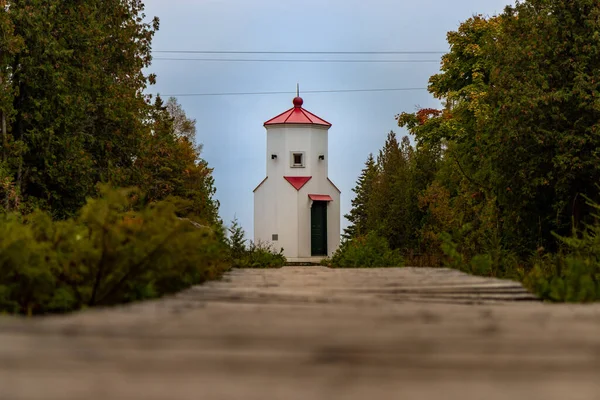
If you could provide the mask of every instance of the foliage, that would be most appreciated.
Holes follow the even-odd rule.
[[[575,229],[570,237],[556,236],[564,246],[559,254],[550,254],[534,257],[531,262],[533,266],[531,273],[525,278],[525,284],[541,296],[554,301],[578,302],[600,300],[600,218],[598,214],[600,206],[588,198],[586,204],[594,210],[593,215],[595,222],[578,231]]]
[[[287,261],[283,253],[283,248],[277,253],[270,244],[260,242],[258,243],[251,242],[246,246],[245,232],[235,218],[228,229],[229,235],[227,242],[229,247],[229,251],[232,267],[237,268],[279,268],[285,265]]]
[[[595,209],[600,193],[594,186],[600,179],[600,136],[598,132],[600,124],[600,3],[592,0],[524,0],[506,8],[500,15],[489,17],[476,15],[463,22],[456,31],[448,33],[449,52],[443,56],[440,72],[429,79],[429,92],[443,103],[440,109],[427,108],[397,115],[398,126],[408,130],[414,139],[413,144],[405,137],[399,142],[393,132],[389,135],[375,162],[375,176],[369,186],[364,184],[365,169],[359,180],[350,217],[361,216],[362,235],[372,233],[385,239],[392,249],[398,250],[413,263],[415,254],[425,254],[428,260],[444,259],[447,265],[470,273],[522,280],[545,299],[575,301],[596,299],[598,276]]]
[[[486,235],[482,241],[482,246],[478,249],[479,253],[467,256],[450,234],[444,232],[440,235],[442,242],[441,246],[442,250],[446,256],[445,265],[471,274],[478,275],[518,279],[522,278],[519,264],[519,260],[515,253],[503,247],[498,237],[494,235]],[[470,226],[466,226],[458,233],[464,235],[470,230]]]
[[[399,125],[407,127],[419,142],[443,142],[451,147],[447,154],[447,162],[453,162],[465,182],[465,193],[456,193],[457,197],[476,193],[481,202],[495,202],[496,221],[486,221],[495,225],[506,246],[514,249],[523,257],[539,246],[557,251],[557,242],[550,232],[568,234],[572,217],[578,226],[589,218],[589,210],[578,193],[594,197],[593,185],[600,177],[597,160],[600,143],[594,133],[598,124],[598,110],[595,105],[599,87],[597,74],[599,58],[594,56],[600,49],[597,31],[600,7],[596,1],[580,0],[572,2],[531,0],[507,8],[503,14],[490,18],[476,16],[461,24],[458,31],[449,33],[448,38],[452,50],[442,58],[442,71],[430,79],[430,91],[445,102],[445,108],[427,118],[419,118],[419,113],[399,115]]]
[[[177,138],[187,138],[190,143],[195,143],[196,129],[196,120],[188,118],[184,110],[175,97],[170,97],[165,105],[166,110],[173,120],[173,129],[174,133]],[[201,151],[201,148],[197,149]]]
[[[177,198],[178,216],[190,218],[200,223],[208,225],[221,225],[218,213],[219,203],[212,198],[216,192],[212,170],[200,156],[200,149],[189,136],[195,129],[195,121],[188,119],[175,99],[170,99],[166,107],[159,98],[155,103],[151,114],[154,121],[153,131],[140,147],[140,154],[132,167],[131,178],[147,195],[147,200],[151,202],[172,198]],[[175,107],[177,114],[171,115],[169,110]],[[188,130],[182,134],[182,126]]]
[[[597,220],[581,230],[574,229],[571,235],[567,237],[554,234],[563,245],[558,253],[544,253],[544,248],[539,248],[529,259],[521,259],[513,252],[505,248],[497,237],[488,238],[487,246],[480,249],[481,253],[468,258],[459,248],[460,238],[455,239],[448,233],[442,233],[442,248],[447,258],[446,265],[472,274],[508,278],[523,281],[524,285],[543,299],[553,301],[583,302],[600,300],[600,219],[598,213],[600,206],[588,198],[586,204],[597,212],[592,215]],[[464,227],[462,233],[470,228]]]
[[[0,210],[27,213],[39,208],[49,212],[53,218],[64,219],[75,215],[89,196],[96,196],[98,182],[109,183],[116,187],[140,187],[148,197],[148,201],[160,201],[172,196],[188,201],[179,211],[181,215],[208,225],[220,224],[212,171],[200,156],[201,146],[195,145],[196,121],[187,117],[181,106],[172,97],[165,105],[159,97],[153,104],[150,96],[143,91],[157,79],[154,75],[144,73],[151,61],[151,42],[159,26],[158,18],[147,21],[142,0],[95,0],[72,2],[53,0],[8,0],[3,2],[0,21],[0,115],[2,122],[0,170]]]
[[[85,203],[86,197],[94,193],[97,181],[115,181],[118,185],[138,154],[138,145],[149,128],[146,119],[148,105],[142,91],[154,78],[143,74],[143,69],[150,64],[150,42],[158,26],[158,19],[148,23],[144,22],[143,5],[139,0],[94,0],[83,2],[66,2],[54,0],[8,0],[4,12],[14,28],[12,33],[20,44],[11,55],[3,58],[0,70],[9,71],[6,78],[12,109],[7,110],[7,137],[2,149],[7,153],[5,162],[12,170],[15,184],[23,206],[29,211],[39,206],[62,218],[72,215]]]
[[[145,88],[155,83],[156,77],[145,72],[151,61],[151,42],[159,26],[158,18],[147,21],[141,0],[95,0],[72,2],[53,0],[7,0],[0,3],[0,232],[0,310],[22,313],[61,312],[99,304],[106,305],[153,297],[220,276],[227,264],[225,234],[218,212],[212,168],[200,157],[202,146],[195,144],[196,120],[188,118],[174,97],[167,101],[144,94]],[[107,189],[111,187],[136,187],[140,190]]]
[[[364,236],[360,236],[344,242],[331,258],[330,260],[326,260],[326,265],[337,268],[362,268],[385,267],[398,267],[403,265],[403,260],[398,250],[391,250],[385,238],[377,236],[373,231]]]
[[[372,185],[372,192],[368,198],[366,209],[365,233],[373,231],[387,240],[390,247],[399,249],[405,253],[419,246],[420,239],[418,235],[418,230],[423,214],[416,200],[421,191],[426,188],[433,178],[433,174],[437,167],[435,159],[436,148],[432,146],[423,146],[415,149],[410,143],[408,137],[403,137],[399,143],[394,132],[390,132],[384,145],[377,158],[376,166],[377,174]]]
[[[278,252],[269,244],[259,242],[257,243],[251,242],[247,250],[241,258],[234,260],[233,267],[240,268],[279,268],[284,266],[287,260],[283,254],[283,248]]]
[[[488,142],[498,155],[494,161],[496,171],[493,177],[500,187],[511,188],[498,193],[500,203],[508,212],[503,212],[505,229],[511,232],[510,241],[521,247],[543,246],[549,250],[556,251],[558,243],[549,232],[555,231],[561,235],[569,235],[572,221],[577,228],[590,221],[590,210],[580,194],[598,200],[598,194],[594,186],[600,179],[600,166],[598,162],[600,139],[597,133],[600,123],[600,111],[597,98],[600,93],[600,3],[592,0],[558,1],[531,0],[508,7],[500,17],[502,31],[493,47],[493,67],[490,79],[492,86],[487,100],[490,110],[488,129]]]
[[[13,213],[4,216],[0,226],[0,311],[33,314],[70,311],[90,306],[115,304],[156,297],[175,292],[194,284],[219,277],[227,268],[226,252],[223,244],[209,227],[201,229],[176,217],[174,206],[166,201],[144,205],[142,192],[132,189],[114,190],[102,185],[99,198],[89,200],[76,217],[54,222],[46,212],[36,212],[24,217]]]
[[[370,154],[367,160],[360,176],[358,179],[356,187],[351,190],[357,195],[351,200],[352,207],[351,211],[345,217],[351,224],[344,230],[344,239],[350,239],[359,236],[367,231],[367,223],[368,219],[367,208],[370,200],[370,196],[373,190],[373,185],[378,173],[376,164],[372,154]]]
[[[231,259],[238,260],[244,257],[248,249],[246,245],[245,233],[243,229],[235,217],[228,229],[229,234],[228,243],[230,251]]]

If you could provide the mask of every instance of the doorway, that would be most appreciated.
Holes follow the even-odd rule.
[[[327,208],[328,202],[324,201],[313,201],[311,209],[311,256],[327,256]]]

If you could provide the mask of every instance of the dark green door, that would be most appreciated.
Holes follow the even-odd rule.
[[[314,256],[327,256],[327,202],[323,201],[314,201],[311,210],[311,254]]]

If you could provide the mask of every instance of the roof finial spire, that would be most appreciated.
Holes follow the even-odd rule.
[[[297,96],[293,99],[293,103],[295,108],[301,108],[301,107],[303,104],[303,100],[299,95],[299,83],[297,83]]]

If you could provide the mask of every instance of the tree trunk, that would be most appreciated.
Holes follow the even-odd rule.
[[[22,191],[23,160],[23,154],[20,154],[19,159],[19,163],[16,182],[16,196],[15,201],[17,204],[20,203],[20,198]],[[17,120],[15,132],[14,131],[15,140],[24,140],[24,125],[22,115],[19,113],[17,113]],[[21,82],[19,89],[19,95],[16,103],[18,108],[17,109],[21,109],[24,97],[25,85]]]
[[[6,158],[6,153],[5,155],[7,143],[6,123],[5,113],[6,112],[2,111],[1,123],[1,127],[3,136],[3,160],[7,159]]]
[[[6,117],[6,113],[4,109],[0,111],[1,117],[1,123],[0,128],[2,132],[2,161],[5,162],[7,161],[7,157],[6,153],[7,149],[7,138]],[[5,202],[4,207],[5,211],[9,211],[10,201],[10,196],[8,190],[5,194]],[[0,77],[0,90],[2,90],[3,80],[2,74]]]
[[[7,142],[6,121],[6,115],[5,110],[0,110],[1,116],[1,121],[2,139],[3,137],[2,144],[3,147],[2,152],[2,161],[6,161],[6,152]],[[0,74],[0,90],[2,90],[3,78]]]

